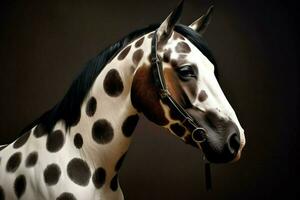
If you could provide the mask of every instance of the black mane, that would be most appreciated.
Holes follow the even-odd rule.
[[[31,129],[36,125],[40,124],[48,134],[59,120],[64,120],[67,129],[77,122],[80,117],[80,112],[81,106],[86,96],[93,84],[98,75],[110,60],[115,57],[118,52],[135,39],[145,34],[153,31],[159,27],[159,25],[155,25],[151,25],[145,28],[137,30],[129,34],[114,44],[110,46],[101,52],[94,58],[89,61],[86,65],[83,70],[78,77],[74,80],[66,94],[60,102],[58,103],[51,109],[46,112],[40,117],[27,126],[21,133],[22,134],[27,131]],[[199,34],[195,32],[190,28],[186,26],[182,25],[176,25],[175,31],[181,34],[193,43],[212,63],[216,66],[215,60],[203,39]]]

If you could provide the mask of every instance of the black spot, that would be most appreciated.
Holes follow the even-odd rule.
[[[119,96],[122,92],[124,88],[123,83],[118,71],[115,69],[111,69],[106,75],[105,80],[104,78],[103,86],[106,93],[110,96],[115,97]]]
[[[9,159],[7,163],[6,168],[7,172],[12,172],[12,173],[16,171],[19,166],[21,162],[22,154],[19,152],[17,152],[13,154]]]
[[[199,96],[198,95],[198,99],[200,102],[204,102],[208,97],[205,91],[206,90],[201,90]]]
[[[184,136],[185,132],[185,128],[178,123],[174,123],[176,124],[171,124],[170,128],[174,134],[175,133],[178,137],[180,137]]]
[[[26,187],[26,179],[24,175],[19,175],[15,180],[14,184],[14,188],[16,196],[19,198],[22,198],[20,197],[24,194]]]
[[[31,152],[27,157],[25,162],[25,166],[28,167],[33,167],[37,162],[38,158],[38,154],[35,150],[34,152]]]
[[[67,172],[70,179],[75,183],[79,185],[84,186],[88,185],[91,175],[90,169],[87,163],[81,159],[77,158],[73,158],[68,164],[67,168]]]
[[[171,58],[171,55],[172,51],[173,50],[169,49],[165,52],[164,51],[163,57],[163,61],[167,63],[170,62]]]
[[[82,147],[83,143],[83,139],[80,133],[77,133],[74,137],[74,144],[76,148],[80,149]]]
[[[97,102],[95,98],[93,97],[91,97],[87,103],[86,108],[86,114],[90,117],[91,117],[95,114],[97,106]]]
[[[56,152],[60,150],[63,146],[64,142],[64,135],[62,131],[61,130],[57,130],[55,131],[50,134],[49,133],[47,139],[46,144],[47,150],[50,152]]]
[[[137,48],[141,46],[143,44],[144,38],[143,36],[142,38],[140,38],[135,44],[136,49]]]
[[[169,109],[169,113],[170,117],[174,120],[180,120],[182,118],[180,114],[173,109]]]
[[[92,131],[92,136],[95,141],[100,144],[106,144],[110,142],[113,138],[114,134],[113,129],[111,125],[108,121],[104,119],[99,119],[101,120],[96,121],[93,126]]]
[[[112,179],[110,185],[110,187],[112,191],[116,191],[118,188],[118,174],[116,174]]]
[[[120,158],[116,164],[115,169],[115,171],[119,171],[121,167],[127,152],[125,152]]]
[[[71,193],[65,192],[63,193],[58,197],[57,196],[56,200],[76,200],[75,196]]]
[[[135,51],[133,55],[133,59],[132,57],[133,60],[133,63],[137,66],[142,58],[144,54],[144,51],[141,49],[139,49]]]
[[[101,188],[104,185],[106,177],[106,172],[104,168],[100,167],[101,168],[97,168],[94,173],[92,179],[94,184],[97,189]]]
[[[0,200],[5,200],[5,196],[3,188],[0,186]]]
[[[123,134],[127,137],[130,137],[132,134],[136,126],[139,119],[139,116],[137,115],[132,115],[128,117],[127,118],[123,123],[122,126],[122,130]]]
[[[123,50],[122,51],[117,58],[118,60],[122,60],[126,57],[129,52],[131,48],[131,46],[128,46]]]
[[[192,50],[191,49],[187,43],[183,42],[179,42],[175,48],[176,52],[179,53],[188,53]]]
[[[61,171],[58,165],[56,164],[51,164],[49,165],[48,165],[44,172],[44,179],[45,183],[51,186],[52,185],[58,184],[56,183],[58,182],[61,175]]]
[[[13,147],[16,149],[22,147],[27,141],[30,136],[30,131],[27,132],[20,137],[14,142]]]
[[[47,131],[46,133],[45,129],[42,124],[38,124],[40,125],[37,125],[33,132],[34,136],[37,138],[41,137],[47,134]]]

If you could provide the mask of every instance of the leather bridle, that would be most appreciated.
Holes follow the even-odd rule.
[[[170,94],[166,85],[163,72],[162,63],[160,59],[158,58],[157,53],[157,31],[155,31],[152,41],[151,46],[151,66],[154,83],[155,87],[158,89],[159,93],[160,100],[164,103],[170,108],[172,112],[176,113],[176,114],[184,127],[188,130],[190,131],[192,139],[199,147],[200,143],[204,142],[206,140],[206,136],[207,132],[204,128],[198,125],[197,124],[195,119],[187,113],[183,107],[175,101],[173,97]]]
[[[207,140],[207,133],[206,129],[198,125],[197,125],[196,121],[193,117],[189,115],[181,105],[176,102],[169,92],[165,82],[161,60],[157,57],[157,31],[155,31],[153,37],[151,45],[151,66],[154,83],[155,87],[159,90],[159,97],[162,102],[166,104],[170,108],[172,112],[176,113],[183,126],[190,131],[192,140],[196,143],[199,148],[201,148],[201,143]],[[211,176],[210,163],[206,159],[204,155],[205,167],[204,166],[205,174],[205,178],[206,188],[208,191],[212,189],[212,183]]]

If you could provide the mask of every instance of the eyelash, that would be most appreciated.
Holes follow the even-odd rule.
[[[192,78],[193,78],[197,79],[197,75],[194,69],[191,65],[183,65],[185,66],[181,66],[176,69],[176,71],[179,76],[179,78],[183,80],[183,81],[187,81],[191,79]]]

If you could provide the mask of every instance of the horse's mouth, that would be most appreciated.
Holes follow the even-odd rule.
[[[217,147],[209,142],[210,141],[205,141],[199,144],[198,144],[192,140],[192,138],[189,133],[189,135],[186,136],[184,142],[194,147],[199,149],[199,147],[202,151],[206,160],[211,163],[223,163],[234,162],[239,160],[241,156],[241,150],[237,151],[232,151],[229,149],[225,147],[226,148],[219,149],[219,147]]]

